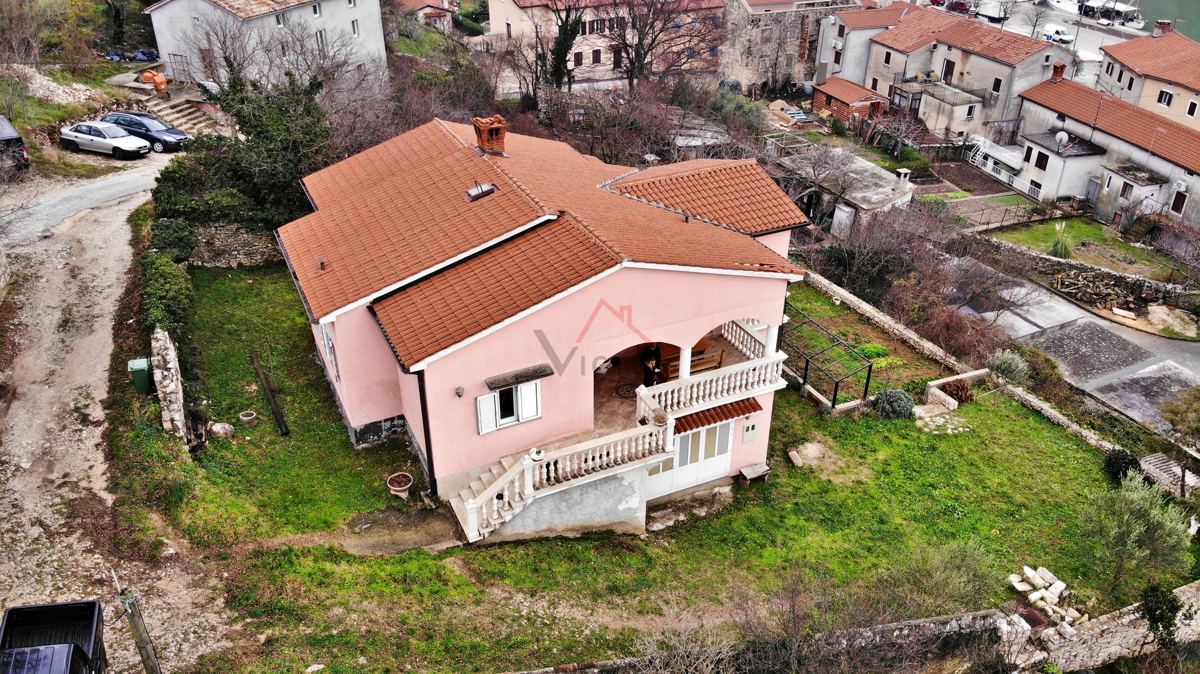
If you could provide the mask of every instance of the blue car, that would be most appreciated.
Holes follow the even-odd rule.
[[[129,134],[148,141],[155,152],[177,151],[182,149],[184,143],[191,139],[188,134],[174,127],[168,122],[148,112],[132,111],[122,111],[107,114],[102,121],[112,123],[126,130]]]

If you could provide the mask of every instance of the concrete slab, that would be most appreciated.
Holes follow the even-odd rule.
[[[1043,350],[1057,361],[1063,369],[1067,379],[1078,385],[1083,385],[1102,376],[1140,363],[1154,357],[1151,352],[1119,336],[1095,321],[1084,321],[1073,326],[1044,335],[1031,341],[1031,345]]]
[[[1122,377],[1092,391],[1097,396],[1120,409],[1140,422],[1154,421],[1160,418],[1156,407],[1166,401],[1175,399],[1182,390],[1200,385],[1200,376],[1184,368],[1173,361],[1168,360],[1150,366],[1130,375]]]

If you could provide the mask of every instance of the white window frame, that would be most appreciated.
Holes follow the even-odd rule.
[[[322,16],[322,12],[321,3],[318,2],[313,4],[312,8],[314,17],[319,18]]]
[[[348,0],[348,7],[357,7],[357,0]]]
[[[1200,102],[1192,99],[1189,103],[1185,114],[1189,117],[1196,117],[1197,111],[1200,106]]]
[[[315,35],[316,43],[318,47],[322,52],[326,49],[327,43],[324,29],[320,29],[315,31]]]
[[[1158,104],[1168,108],[1173,104],[1174,93],[1168,90],[1160,90],[1157,99]],[[1166,101],[1164,104],[1164,97]]]
[[[284,13],[280,12],[275,15],[275,23],[277,27],[284,27],[284,23],[285,21],[284,17]]]
[[[360,37],[359,20],[355,19],[351,21],[351,30],[353,37]]]
[[[480,435],[543,417],[540,379],[493,391],[476,398],[477,408],[478,429]],[[500,418],[500,394],[505,391],[512,391],[514,396],[515,416]]]
[[[335,345],[331,336],[325,324],[319,324],[318,329],[323,347],[325,351],[326,359],[333,371],[335,381],[340,381],[340,374],[337,361]]]
[[[976,106],[973,104],[969,105],[968,104],[965,120],[973,120],[975,116],[976,110]]]

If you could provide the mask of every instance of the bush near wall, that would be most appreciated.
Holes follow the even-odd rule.
[[[145,271],[145,282],[143,291],[144,321],[147,326],[157,325],[175,334],[187,319],[193,300],[193,289],[190,276],[168,256],[161,253],[145,253],[140,260]]]

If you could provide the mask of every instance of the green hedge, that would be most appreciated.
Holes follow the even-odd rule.
[[[145,324],[149,326],[157,325],[175,334],[186,320],[192,304],[194,293],[190,276],[168,256],[161,253],[145,253],[141,259],[145,274],[143,305],[145,310]]]

